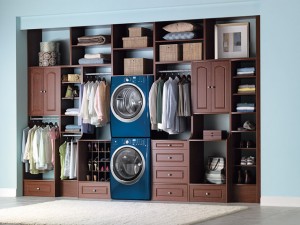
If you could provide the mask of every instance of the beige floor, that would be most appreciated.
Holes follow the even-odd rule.
[[[282,207],[262,207],[258,204],[242,204],[250,207],[247,210],[226,216],[214,219],[199,224],[203,225],[263,225],[300,225],[300,208]],[[19,197],[17,198],[0,198],[0,208],[6,208],[27,205],[39,203],[48,201],[52,201],[57,198],[33,197]],[[242,205],[240,204],[228,204],[231,205]]]

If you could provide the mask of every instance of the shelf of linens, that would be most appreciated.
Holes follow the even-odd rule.
[[[232,79],[243,79],[256,78],[256,76],[254,75],[238,75],[240,76],[236,75],[232,77],[234,78]]]
[[[186,39],[170,40],[159,40],[154,42],[157,43],[164,43],[162,44],[171,43],[190,43],[204,41],[204,39],[202,38],[198,38],[196,39]]]
[[[111,67],[111,64],[107,64],[103,63],[105,64],[83,64],[77,65],[83,68],[86,67]]]

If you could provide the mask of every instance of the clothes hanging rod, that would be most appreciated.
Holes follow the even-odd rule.
[[[102,72],[98,72],[100,73],[87,73],[84,75],[91,76],[104,75],[111,75],[111,73],[107,72],[108,73]]]
[[[81,137],[81,134],[63,134],[64,137]]]
[[[49,117],[45,118],[41,118],[43,117],[39,118],[34,118],[30,117],[30,120],[59,120],[59,118],[47,118]]]
[[[157,71],[160,73],[170,73],[183,72],[191,72],[191,70],[163,70],[161,71]]]

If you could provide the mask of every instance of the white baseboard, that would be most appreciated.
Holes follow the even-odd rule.
[[[0,197],[16,197],[16,189],[12,188],[0,188]]]
[[[261,199],[261,206],[271,206],[288,207],[300,207],[300,197],[282,197],[262,196]]]

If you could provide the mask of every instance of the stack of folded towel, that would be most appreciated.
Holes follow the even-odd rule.
[[[248,76],[250,75],[254,75],[255,71],[255,68],[253,67],[245,67],[241,68],[237,68],[237,76],[248,75]]]
[[[85,53],[84,58],[80,58],[79,60],[79,64],[102,64],[108,62],[110,62],[111,57],[110,54],[103,54],[97,53],[95,54],[86,54]]]
[[[70,108],[66,109],[65,115],[78,116],[79,112],[79,108]]]
[[[238,93],[255,93],[255,89],[256,90],[254,83],[253,85],[245,84],[243,85],[239,85],[238,88]]]
[[[108,35],[92,35],[90,36],[84,36],[77,38],[78,42],[78,44],[76,45],[82,46],[86,46],[101,45],[105,44],[110,43],[110,36]]]
[[[68,125],[66,125],[65,130],[67,132],[80,132],[81,128],[81,126],[80,125],[70,124]]]
[[[238,103],[236,108],[237,112],[253,112],[255,111],[255,107],[254,103]]]

